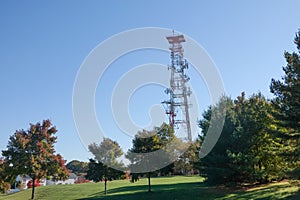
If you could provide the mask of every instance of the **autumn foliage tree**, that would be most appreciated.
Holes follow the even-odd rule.
[[[10,174],[6,173],[6,166],[7,168],[6,162],[5,164],[2,158],[0,158],[0,192],[4,193],[10,188],[11,182],[12,179],[16,177],[9,177],[9,175]]]
[[[10,138],[6,150],[2,151],[5,163],[10,166],[7,173],[9,173],[16,176],[20,174],[30,176],[33,182],[42,178],[51,176],[54,180],[61,179],[66,179],[68,176],[68,171],[65,166],[65,162],[60,154],[55,154],[54,144],[56,143],[57,138],[55,135],[57,131],[56,127],[52,125],[50,120],[44,120],[42,123],[30,124],[30,128],[27,130],[17,130]],[[32,194],[31,198],[34,199],[35,184],[33,184],[32,190]]]

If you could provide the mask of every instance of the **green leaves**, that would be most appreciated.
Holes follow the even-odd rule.
[[[295,38],[294,43],[297,45],[298,53],[294,52],[293,53],[285,52],[284,54],[287,64],[283,69],[284,75],[281,80],[271,79],[270,91],[276,96],[270,101],[266,100],[260,93],[253,95],[247,100],[244,93],[233,102],[228,102],[232,108],[227,110],[225,124],[220,138],[216,145],[209,155],[200,161],[209,180],[215,183],[217,182],[236,181],[240,182],[251,181],[269,181],[273,179],[279,179],[282,177],[290,177],[299,178],[300,155],[300,60],[299,56],[300,48],[300,29]],[[213,125],[211,118],[212,111],[218,108],[215,106],[208,109],[203,115],[203,119],[198,123],[202,131],[199,137],[201,142],[206,136],[208,127]],[[223,169],[221,170],[211,170],[213,169]]]
[[[103,141],[99,144],[93,143],[88,146],[90,152],[94,155],[95,159],[107,166],[112,167],[117,166],[121,166],[124,164],[116,160],[123,155],[123,152],[121,148],[117,142],[112,140],[108,138],[103,138]]]
[[[276,116],[282,126],[289,128],[291,133],[298,133],[298,137],[300,137],[300,88],[300,61],[298,53],[291,53],[285,52],[285,56],[287,64],[283,69],[285,75],[283,76],[281,81],[273,79],[271,81],[270,90],[275,96],[273,103],[278,111]],[[300,31],[296,36],[295,41],[296,44],[299,45],[299,37]]]
[[[279,155],[279,151],[282,146],[278,141],[276,134],[273,134],[275,121],[273,115],[272,117],[273,108],[270,102],[265,99],[262,94],[254,94],[248,100],[245,96],[245,92],[234,101],[227,99],[228,109],[227,110],[224,127],[220,138],[216,145],[213,149],[210,154],[200,161],[204,167],[204,171],[207,175],[210,182],[219,183],[224,183],[229,181],[238,182],[270,181],[270,177],[281,178],[279,173],[281,165],[283,162]],[[207,129],[206,125],[210,122],[209,110],[204,113],[204,118],[199,124],[202,129],[202,134],[205,139]],[[214,171],[210,169],[224,169]],[[216,109],[212,107],[211,109]]]
[[[280,131],[280,136],[284,142],[285,147],[286,145],[285,158],[287,163],[289,163],[288,171],[291,171],[291,176],[296,178],[300,177],[299,169],[300,163],[300,97],[300,63],[299,54],[292,52],[294,53],[285,52],[285,57],[287,64],[283,69],[284,73],[285,73],[281,80],[277,80],[273,79],[271,81],[270,90],[275,96],[272,102],[276,110],[274,113],[277,121],[277,126]],[[300,51],[300,29],[295,38],[294,42],[297,46],[299,53]]]
[[[81,175],[82,173],[86,173],[88,169],[88,163],[86,162],[84,162],[76,160],[73,160],[71,161],[66,165],[67,169],[71,171],[71,172],[76,174],[77,175]]]
[[[116,160],[123,155],[123,152],[121,148],[117,142],[112,140],[108,138],[103,138],[103,141],[99,144],[93,143],[88,146],[89,150],[93,154],[95,159],[90,159],[90,161],[88,165],[88,169],[87,173],[86,178],[96,181],[101,181],[106,178],[110,179],[110,180],[119,178],[124,174],[123,171],[125,168],[123,162]]]

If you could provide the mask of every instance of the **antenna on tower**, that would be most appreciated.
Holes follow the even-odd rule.
[[[184,51],[181,43],[185,42],[185,39],[183,35],[176,35],[173,29],[173,35],[166,37],[170,45],[169,50],[170,48],[171,65],[167,68],[171,71],[170,88],[165,89],[165,93],[169,95],[169,99],[162,102],[165,106],[166,113],[169,119],[169,123],[171,127],[176,128],[180,125],[184,127],[187,133],[187,137],[189,141],[192,141],[192,137],[191,130],[189,114],[189,107],[188,98],[191,94],[191,91],[189,87],[187,87],[187,83],[190,79],[185,73],[185,71],[188,67],[188,62],[184,59],[183,54]],[[182,114],[182,119],[176,119],[178,111],[181,107]]]

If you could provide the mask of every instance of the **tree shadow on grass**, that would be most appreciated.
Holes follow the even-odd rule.
[[[247,199],[272,200],[279,199],[289,199],[293,200],[300,199],[299,186],[295,186],[292,190],[290,185],[272,185],[267,187],[248,189],[244,189],[234,192],[229,192],[221,198],[220,199],[228,200]]]
[[[102,192],[95,193],[86,198],[82,198],[79,200],[93,200],[97,199],[118,200],[124,200],[122,199],[131,200],[151,200],[155,199],[166,200],[185,200],[194,199],[198,200],[221,199],[231,200],[244,199],[259,199],[263,200],[272,199],[289,199],[293,200],[300,199],[300,192],[298,187],[298,191],[290,191],[288,185],[273,185],[269,187],[262,188],[253,190],[243,189],[237,189],[217,187],[209,187],[206,183],[203,182],[199,183],[186,183],[170,184],[152,185],[152,192],[149,193],[147,190],[147,185],[134,185],[134,183],[131,185],[112,189],[108,190],[108,194],[106,195]]]
[[[81,200],[85,199],[88,200],[100,199],[117,200],[129,199],[130,200],[151,200],[155,199],[168,200],[176,200],[176,199],[180,200],[191,199],[214,199],[223,195],[218,193],[212,194],[204,191],[209,187],[204,183],[179,183],[177,184],[167,184],[153,185],[151,186],[152,192],[147,192],[147,185],[137,185],[131,184],[133,185],[112,189],[108,190],[108,194],[106,195],[102,192],[97,193],[93,194],[89,197],[80,199]]]

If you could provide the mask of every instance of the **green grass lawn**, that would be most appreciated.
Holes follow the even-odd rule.
[[[174,177],[154,178],[151,179],[153,193],[147,193],[147,179],[142,179],[135,183],[131,183],[127,180],[124,180],[108,182],[108,194],[105,196],[103,192],[104,188],[104,183],[93,183],[70,185],[62,185],[42,187],[36,188],[36,199],[53,199],[57,200],[62,199],[70,199],[74,200],[85,199],[96,199],[119,200],[125,199],[140,200],[151,200],[156,199],[163,200],[176,199],[180,200],[185,199],[224,199],[229,200],[246,199],[244,200],[253,199],[300,199],[300,182],[285,182],[275,183],[257,187],[241,188],[210,187],[203,182],[203,178],[196,176],[191,177],[179,176]],[[0,199],[7,200],[22,200],[30,199],[31,195],[31,190],[24,191],[9,195],[0,195]]]

